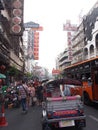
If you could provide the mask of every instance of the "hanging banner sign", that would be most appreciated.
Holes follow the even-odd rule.
[[[23,31],[23,14],[24,0],[12,0],[11,4],[12,2],[11,9],[11,18],[10,29],[10,33],[14,35],[22,35]]]

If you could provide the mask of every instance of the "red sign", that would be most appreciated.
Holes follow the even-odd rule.
[[[22,6],[22,5],[21,1],[17,0],[13,3],[13,7],[16,8],[21,8]]]
[[[13,9],[13,15],[16,16],[21,16],[22,14],[22,10],[20,9]]]
[[[39,43],[39,39],[34,39],[34,43]]]
[[[70,21],[67,21],[66,24],[63,25],[63,30],[66,31],[77,31],[77,26],[76,25],[72,25]]]
[[[60,70],[56,69],[53,69],[52,72],[53,75],[60,74]]]
[[[12,26],[12,31],[15,33],[19,33],[21,30],[21,26],[17,24]]]
[[[37,37],[39,37],[39,32],[34,32],[34,36]]]
[[[34,32],[34,46],[33,50],[34,54],[34,60],[38,60],[39,58],[39,32]]]
[[[34,60],[38,60],[39,58],[39,52],[37,51],[33,53],[34,55]]]
[[[34,53],[35,52],[39,51],[39,48],[38,47],[34,47],[33,51],[34,49]]]
[[[34,60],[38,60],[39,58],[39,54],[37,50],[35,53],[34,51]]]
[[[43,27],[38,27],[36,28],[32,28],[33,31],[43,31]]]
[[[22,4],[24,4],[24,0],[14,0],[12,1],[11,10],[11,29],[10,30],[11,34],[22,35],[23,25],[23,9],[24,5]]]
[[[37,47],[39,47],[39,44],[35,43],[34,44],[34,48]]]
[[[20,24],[21,22],[21,18],[19,17],[13,17],[12,21],[13,21],[14,24]]]

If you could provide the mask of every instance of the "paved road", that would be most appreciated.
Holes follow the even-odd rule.
[[[28,113],[26,114],[22,114],[21,112],[21,108],[17,109],[14,109],[6,110],[6,118],[8,122],[8,126],[4,127],[0,127],[0,130],[41,130],[41,107],[37,106],[35,107],[30,107]]]
[[[87,125],[86,128],[82,129],[85,130],[98,130],[98,103],[97,105],[91,106],[87,106],[83,107],[85,108],[86,117],[87,121]]]
[[[19,109],[14,109],[6,110],[6,118],[8,122],[8,126],[6,127],[0,127],[0,130],[42,130],[41,125],[41,107],[37,106],[33,107],[30,107],[28,113],[25,115],[21,114],[21,108]],[[90,107],[92,106],[85,106],[85,110],[87,122],[87,126],[84,128],[82,129],[85,130],[98,130],[98,106],[96,107],[97,106]],[[67,130],[76,130],[78,129],[72,128],[67,128],[65,129]],[[64,129],[62,129],[62,130],[66,130]]]

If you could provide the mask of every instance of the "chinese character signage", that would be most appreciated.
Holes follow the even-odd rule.
[[[23,14],[24,0],[12,0],[11,11],[11,23],[10,30],[11,34],[18,35],[22,35],[23,29]]]
[[[36,32],[35,30],[34,35],[34,46],[33,50],[34,54],[34,60],[38,60],[39,58],[39,32]]]
[[[56,69],[53,68],[52,73],[52,75],[56,75],[60,74],[60,70]]]

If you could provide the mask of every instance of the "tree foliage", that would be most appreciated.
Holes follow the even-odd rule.
[[[14,76],[18,76],[19,73],[16,67],[14,66],[12,66],[9,70],[9,75]]]

